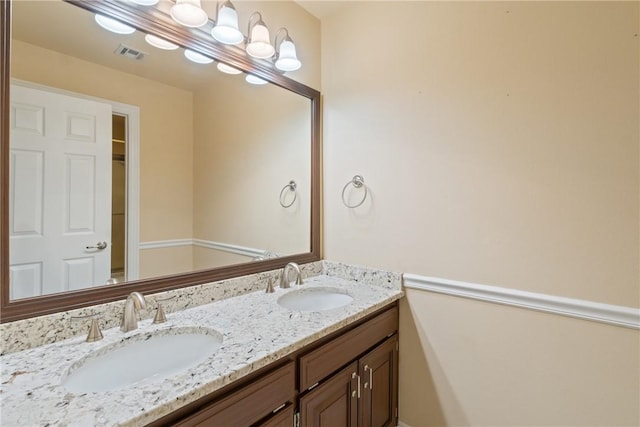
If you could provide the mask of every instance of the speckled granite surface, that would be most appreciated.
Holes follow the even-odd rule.
[[[96,314],[101,328],[106,329],[119,326],[124,307],[124,300],[109,303],[2,324],[0,324],[0,355],[23,350],[38,346],[56,342],[73,337],[86,335],[89,325],[88,321],[71,321],[72,317]],[[157,307],[156,300],[173,298],[162,303],[165,314],[256,291],[264,288],[270,279],[277,283],[281,269],[246,276],[148,295],[145,295],[148,307],[140,311],[140,319],[152,319]],[[303,277],[308,278],[321,274],[324,268],[323,261],[300,265]]]
[[[221,300],[168,314],[168,323],[153,326],[148,319],[140,322],[138,330],[124,334],[116,328],[104,330],[104,340],[86,344],[82,336],[1,356],[0,421],[1,426],[50,425],[71,426],[144,425],[228,384],[368,314],[401,297],[400,274],[367,273],[367,277],[377,276],[379,280],[362,287],[363,282],[340,278],[337,274],[360,276],[365,269],[356,268],[352,271],[345,265],[333,263],[322,263],[322,270],[330,274],[311,277],[300,289],[327,286],[338,287],[352,296],[355,300],[347,306],[320,312],[299,312],[286,309],[277,304],[278,297],[297,289],[277,289],[275,294],[264,294],[262,282],[258,291]],[[76,362],[101,349],[131,339],[140,339],[149,334],[165,333],[176,328],[209,328],[222,334],[224,340],[219,350],[199,365],[163,380],[148,382],[109,392],[76,394],[68,391],[60,384]],[[180,299],[185,296],[176,298],[176,307],[180,307]]]

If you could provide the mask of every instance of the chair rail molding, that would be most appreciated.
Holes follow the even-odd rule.
[[[403,276],[404,288],[422,290],[499,304],[523,308],[592,321],[635,329],[640,329],[640,309],[625,306],[605,304],[586,300],[576,299],[507,288],[418,275],[406,273]]]
[[[232,253],[249,257],[258,257],[264,255],[265,250],[218,242],[200,239],[188,239],[177,239],[153,241],[142,242],[138,245],[141,250],[188,246],[194,246],[216,250]]]

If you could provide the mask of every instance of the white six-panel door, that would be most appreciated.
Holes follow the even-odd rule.
[[[15,299],[103,285],[110,277],[111,217],[111,105],[13,84],[11,89],[10,224],[10,298]],[[89,248],[98,246],[99,242],[107,243],[105,249]]]

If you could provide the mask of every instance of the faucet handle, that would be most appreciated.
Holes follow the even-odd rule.
[[[85,342],[93,342],[98,341],[104,339],[100,329],[96,314],[89,314],[91,315],[79,316],[72,316],[71,319],[73,321],[77,321],[91,318],[91,321],[87,337]]]
[[[271,277],[267,279],[267,286],[265,292],[268,293],[273,293],[275,292],[273,284],[273,277],[272,279]]]
[[[166,298],[160,299],[156,299],[157,306],[157,310],[152,323],[155,324],[163,323],[167,321],[167,319],[163,308],[161,304],[159,303],[166,301],[172,300],[172,299],[176,298],[175,294],[174,296]]]

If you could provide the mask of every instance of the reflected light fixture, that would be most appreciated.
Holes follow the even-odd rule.
[[[263,22],[261,14],[258,12],[254,12],[251,16],[249,20],[248,40],[246,48],[246,53],[255,58],[262,59],[271,58],[276,51],[270,42],[269,31],[265,23]],[[254,18],[257,18],[257,21],[253,22]]]
[[[151,34],[147,34],[145,37],[145,41],[149,44],[157,48],[165,50],[176,50],[179,46],[173,43]]]
[[[290,37],[286,28],[280,28],[277,32],[275,37],[276,53],[276,59],[275,64],[276,68],[282,71],[294,71],[301,68],[301,62],[297,57],[295,45]],[[284,37],[280,43],[278,41],[278,36],[284,33]]]
[[[245,78],[246,81],[251,84],[258,85],[263,85],[268,83],[268,81],[258,77],[251,74],[247,74],[247,76]]]
[[[224,63],[220,62],[217,65],[217,69],[222,72],[228,74],[235,75],[240,74],[243,72],[242,71],[235,68]]]
[[[129,0],[139,5],[146,6],[152,6],[158,3],[159,0]]]
[[[185,57],[193,62],[200,64],[209,64],[213,62],[213,59],[210,58],[197,52],[187,49],[185,49],[184,53]]]
[[[211,34],[213,38],[221,43],[233,45],[241,43],[244,39],[244,37],[238,27],[238,15],[234,7],[229,0],[228,0],[218,4],[217,11],[217,17],[215,25],[211,30]]]
[[[204,26],[208,21],[208,16],[201,6],[200,0],[176,0],[176,4],[171,7],[170,12],[171,17],[178,23],[185,26],[194,28]]]
[[[135,28],[103,15],[95,14],[95,21],[103,28],[109,31],[119,34],[131,34],[135,32]]]

